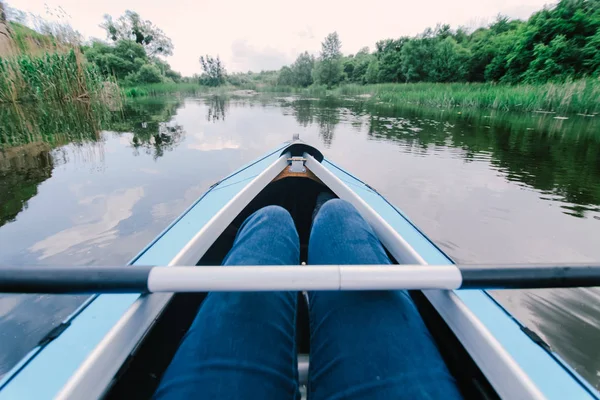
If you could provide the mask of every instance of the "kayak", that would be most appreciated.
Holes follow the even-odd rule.
[[[295,138],[216,183],[130,262],[134,266],[218,266],[231,247],[238,228],[251,213],[267,205],[282,205],[294,218],[301,242],[301,258],[305,261],[312,214],[318,193],[329,191],[353,204],[372,227],[395,262],[399,264],[446,266],[454,265],[453,261],[446,255],[398,209],[371,187],[324,157],[321,151]],[[161,293],[108,293],[94,295],[56,328],[0,381],[0,399],[91,398],[150,398],[207,293]],[[464,396],[470,398],[547,399],[600,399],[599,393],[571,368],[536,334],[524,326],[484,290],[429,290],[411,290],[411,296]],[[302,384],[308,380],[308,314],[305,301],[300,301],[298,313],[299,378]]]

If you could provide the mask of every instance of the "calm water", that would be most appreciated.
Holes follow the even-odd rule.
[[[322,149],[326,156],[364,180],[399,207],[455,260],[463,263],[562,262],[600,261],[600,117],[559,119],[553,114],[509,115],[441,110],[392,109],[383,105],[367,106],[357,99],[254,98],[150,99],[126,104],[123,113],[116,112],[101,124],[106,130],[99,132],[91,124],[72,125],[65,118],[59,127],[50,119],[32,135],[10,127],[0,109],[4,150],[0,150],[0,265],[116,265],[125,263],[217,180],[298,133],[302,139]],[[553,348],[598,388],[600,381],[600,291],[595,289],[496,292],[495,296],[522,321],[541,335]],[[79,296],[0,296],[0,375],[5,373],[57,323],[71,313],[83,299]]]

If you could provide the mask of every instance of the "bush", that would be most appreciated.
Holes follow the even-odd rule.
[[[140,67],[139,71],[135,74],[134,81],[138,83],[161,83],[163,78],[159,69],[153,65],[147,64]]]

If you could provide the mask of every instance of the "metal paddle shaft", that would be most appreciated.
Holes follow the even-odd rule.
[[[316,290],[334,291],[339,290],[366,290],[487,289],[561,288],[600,286],[600,265],[532,265],[506,265],[486,266],[464,265],[351,265],[293,266],[231,266],[171,267],[128,266],[120,267],[0,267],[0,293],[52,293],[57,294],[178,292]]]

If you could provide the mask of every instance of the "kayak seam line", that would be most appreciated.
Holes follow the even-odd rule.
[[[241,183],[245,182],[254,178],[259,175],[254,175],[247,178],[225,185],[220,185],[211,190],[213,192],[215,192],[222,189]]]

